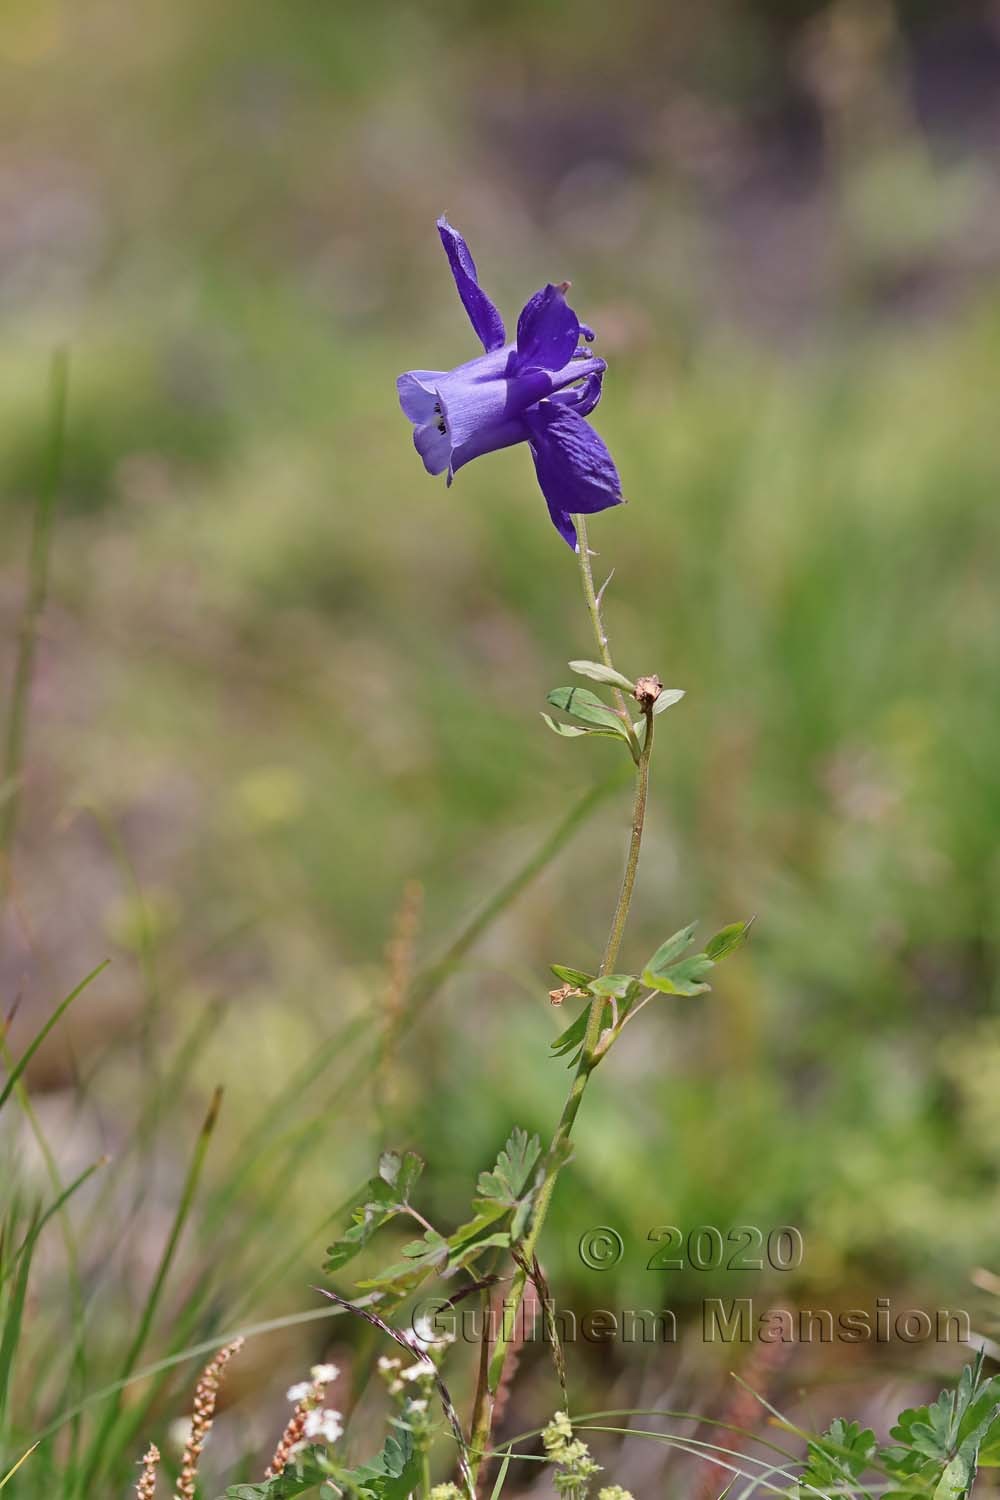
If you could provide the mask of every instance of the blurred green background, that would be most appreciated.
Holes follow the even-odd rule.
[[[15,1053],[58,998],[106,953],[115,960],[38,1056],[29,1077],[41,1129],[68,1176],[105,1149],[122,1163],[80,1222],[95,1383],[146,1291],[210,1088],[227,1089],[206,1189],[147,1353],[164,1353],[196,1284],[190,1337],[312,1306],[327,1217],[370,1169],[380,1141],[416,1147],[428,1158],[425,1212],[452,1223],[513,1123],[550,1133],[567,1079],[546,1048],[564,1020],[547,1003],[547,963],[591,964],[613,904],[628,813],[626,791],[607,796],[529,891],[509,906],[372,1077],[357,1062],[391,1017],[410,928],[417,964],[433,959],[619,757],[612,743],[564,743],[545,733],[537,710],[591,645],[572,558],[550,526],[523,448],[469,466],[450,490],[421,470],[392,385],[403,368],[452,366],[476,353],[433,228],[442,210],[464,231],[508,324],[536,285],[565,276],[611,367],[596,422],[616,457],[630,504],[591,526],[617,661],[688,690],[664,725],[627,961],[637,964],[673,928],[758,914],[753,940],[705,998],[650,1009],[589,1094],[543,1247],[549,1281],[571,1307],[663,1304],[695,1318],[703,1294],[736,1295],[733,1278],[645,1272],[652,1225],[798,1225],[807,1247],[801,1270],[755,1289],[768,1304],[963,1306],[985,1330],[994,1314],[970,1278],[995,1264],[1000,1082],[996,947],[1000,919],[996,373],[1000,349],[1000,26],[988,6],[862,2],[449,4],[14,0],[0,28],[0,600],[6,682],[23,605],[29,520],[44,463],[48,351],[71,346],[69,427],[0,964]],[[735,1355],[691,1341],[672,1351],[574,1351],[581,1407],[672,1392],[675,1406],[718,1402]],[[265,1446],[283,1384],[348,1335],[316,1323],[262,1344],[233,1385],[242,1439]],[[774,1379],[797,1391],[848,1368],[858,1408],[871,1374],[916,1364],[948,1372],[960,1350],[794,1351]],[[510,1430],[545,1420],[557,1390],[542,1352],[525,1361]],[[66,1389],[37,1353],[18,1417],[27,1436],[60,1411]],[[603,1276],[580,1265],[579,1234],[603,1222],[623,1233],[626,1257]],[[67,1280],[55,1234],[37,1349],[57,1348]],[[182,1409],[186,1366],[153,1403],[144,1434]]]

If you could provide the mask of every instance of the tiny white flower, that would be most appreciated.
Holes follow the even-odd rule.
[[[412,1342],[425,1351],[437,1347],[441,1347],[455,1342],[455,1333],[437,1329],[431,1316],[426,1313],[414,1318],[411,1330]]]
[[[399,1379],[394,1379],[388,1386],[388,1390],[391,1395],[399,1394],[403,1389],[403,1382]]]
[[[342,1417],[339,1412],[329,1409],[316,1409],[306,1414],[304,1429],[305,1437],[312,1439],[321,1439],[328,1443],[335,1443],[343,1433]]]
[[[429,1402],[425,1399],[414,1399],[409,1404],[409,1410],[415,1412],[425,1413]]]
[[[401,1379],[405,1381],[413,1381],[435,1375],[435,1366],[427,1357],[421,1359],[416,1363],[404,1369],[400,1373]]]
[[[384,1356],[380,1356],[377,1361],[377,1365],[380,1372],[387,1373],[400,1368],[402,1361],[398,1358],[392,1358]]]
[[[340,1374],[339,1369],[336,1365],[329,1363],[325,1364],[318,1364],[312,1367],[311,1374],[313,1381],[326,1385],[334,1383]]]
[[[300,1382],[292,1385],[287,1391],[286,1396],[288,1401],[293,1404],[297,1404],[308,1397],[312,1391],[312,1386],[311,1382]]]

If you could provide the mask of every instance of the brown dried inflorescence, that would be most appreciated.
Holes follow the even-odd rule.
[[[243,1339],[237,1339],[220,1350],[204,1370],[196,1386],[190,1432],[184,1449],[175,1500],[195,1500],[197,1472],[203,1447],[213,1423],[222,1376],[228,1362],[243,1346]]]
[[[157,1469],[160,1462],[160,1452],[154,1444],[150,1445],[141,1462],[142,1471],[136,1487],[137,1500],[155,1500],[157,1476]]]
[[[663,685],[658,676],[654,674],[637,678],[634,689],[634,696],[641,707],[645,709],[652,706],[660,696],[663,689]]]
[[[548,992],[550,1001],[555,1006],[561,1005],[568,999],[574,997],[585,997],[588,991],[568,984],[564,984]]]
[[[293,1457],[305,1445],[307,1418],[310,1413],[321,1406],[327,1387],[336,1377],[336,1367],[316,1366],[312,1373],[313,1378],[303,1390],[293,1410],[292,1415],[280,1439],[265,1476],[270,1479],[282,1474]]]

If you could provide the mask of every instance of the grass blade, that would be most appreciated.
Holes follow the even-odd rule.
[[[502,1492],[511,1460],[511,1449],[508,1447],[505,1453],[495,1484],[491,1493],[490,1500],[498,1500]]]
[[[0,1480],[0,1491],[4,1488],[17,1471],[39,1446],[37,1442],[30,1446]]]
[[[31,1059],[49,1034],[71,1005],[90,984],[110,963],[110,959],[105,959],[83,979],[57,1007],[14,1066],[0,1095],[0,1110],[3,1107],[16,1087],[18,1081]]]
[[[168,1238],[134,1336],[120,1370],[118,1395],[131,1376],[149,1335],[181,1237],[192,1207],[221,1105],[222,1089],[216,1088],[195,1147]],[[118,1452],[116,1446],[109,1441],[120,1411],[120,1401],[115,1397],[92,1443],[83,1479],[81,1494],[90,1495],[95,1475],[105,1461],[112,1462]]]
[[[65,443],[69,364],[67,350],[60,350],[53,354],[50,377],[49,424],[45,471],[33,515],[28,565],[28,590],[21,621],[0,779],[5,794],[0,801],[0,852],[4,867],[0,877],[0,894],[6,893],[10,867],[10,848],[16,824],[32,674],[39,622],[47,600],[50,549],[53,513],[62,475]]]

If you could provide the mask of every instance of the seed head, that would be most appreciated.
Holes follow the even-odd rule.
[[[243,1346],[243,1339],[238,1339],[221,1349],[203,1371],[196,1387],[189,1432],[183,1453],[175,1500],[195,1500],[197,1474],[201,1454],[213,1422],[222,1377],[226,1364]]]
[[[137,1500],[155,1500],[157,1469],[160,1462],[160,1452],[154,1444],[150,1445],[141,1462],[142,1471],[136,1487]]]
[[[634,686],[634,697],[644,710],[652,706],[660,696],[664,685],[656,674],[639,677]]]

